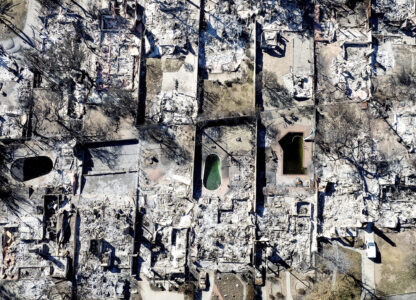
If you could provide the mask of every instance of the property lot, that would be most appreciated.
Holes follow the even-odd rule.
[[[414,242],[416,238],[416,230],[410,230],[398,233],[385,233],[384,238],[376,235],[375,241],[377,245],[380,257],[380,263],[376,265],[375,269],[376,291],[379,296],[416,292],[416,245]]]

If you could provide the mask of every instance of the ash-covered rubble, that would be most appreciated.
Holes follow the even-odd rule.
[[[329,238],[351,236],[357,236],[356,228],[362,228],[368,222],[374,222],[379,227],[393,229],[410,226],[414,223],[414,202],[411,196],[414,189],[414,173],[411,166],[403,162],[399,168],[397,163],[380,159],[374,169],[387,168],[388,175],[380,175],[373,178],[365,177],[364,183],[355,167],[341,162],[334,164],[328,165],[327,171],[323,171],[320,178],[319,201],[320,201],[319,230],[321,235]],[[334,173],[328,169],[335,167],[342,172],[343,176],[338,176],[335,181]]]
[[[254,283],[264,291],[278,281],[299,279],[315,271],[319,240],[358,237],[369,222],[381,229],[407,230],[416,226],[415,120],[415,75],[414,1],[314,1],[158,1],[154,0],[96,1],[82,0],[77,3],[65,1],[55,9],[44,10],[37,51],[22,51],[22,58],[0,51],[0,97],[3,101],[0,110],[1,149],[9,147],[1,180],[9,187],[7,201],[0,201],[0,233],[2,237],[0,292],[27,299],[77,296],[83,299],[146,299],[163,289],[162,298],[172,290],[199,287],[204,299],[207,292],[217,295],[240,287],[227,284],[233,276],[244,284],[241,290],[249,300]],[[300,283],[286,281],[286,288]],[[15,149],[11,140],[21,139]],[[239,273],[234,276],[213,273]],[[205,290],[207,276],[211,287]]]
[[[199,86],[201,91],[199,119],[212,119],[227,118],[233,116],[248,116],[254,114],[254,70],[255,44],[256,27],[253,11],[253,4],[246,1],[226,2],[207,1],[205,5],[202,21],[204,25],[201,29],[199,51],[199,66],[201,73],[199,80]]]
[[[32,204],[31,214],[26,216],[21,216],[22,224],[16,224],[10,223],[4,227],[3,256],[2,279],[11,280],[18,280],[22,279],[36,281],[39,277],[67,279],[71,261],[74,251],[73,245],[74,233],[72,228],[75,220],[75,210],[69,205],[67,205],[69,196],[61,193],[63,191],[55,191],[50,188],[45,188],[33,192],[26,206],[29,208]],[[53,281],[49,281],[49,285],[53,285]]]
[[[79,212],[80,226],[79,231],[80,243],[76,280],[78,287],[78,294],[85,299],[95,299],[99,297],[107,298],[124,296],[126,283],[130,281],[132,270],[132,261],[134,253],[133,232],[133,227],[135,220],[135,199],[124,197],[110,196],[110,199],[105,197],[102,201],[84,198],[79,201],[77,207]],[[105,203],[111,200],[118,205],[109,206]],[[99,284],[100,288],[96,289]]]
[[[199,13],[199,0],[192,3],[185,1],[178,1],[170,0],[161,2],[159,1],[145,0],[147,1],[139,1],[144,8],[143,20],[145,24],[146,32],[145,36],[146,44],[146,48],[145,52],[148,57],[156,57],[168,55],[175,56],[182,55],[186,55],[190,52],[194,52],[198,51],[194,48],[198,43]]]
[[[138,57],[140,52],[141,42],[137,34],[140,29],[137,23],[135,1],[127,1],[121,4],[116,1],[102,1],[94,4],[91,10],[83,10],[78,6],[71,3],[65,3],[52,11],[44,10],[43,23],[41,30],[39,46],[40,51],[28,50],[23,54],[30,67],[38,77],[42,76],[42,80],[34,81],[34,87],[39,93],[52,92],[59,98],[49,105],[60,111],[48,119],[58,118],[51,122],[54,127],[59,129],[61,135],[66,135],[70,132],[87,132],[91,135],[98,135],[103,132],[107,123],[114,122],[119,128],[124,119],[136,118],[130,109],[133,104],[125,103],[125,97],[137,95],[138,91]],[[116,115],[108,108],[117,104],[124,113]],[[122,137],[121,130],[110,130],[106,129],[107,133],[116,133]],[[93,117],[102,119],[99,123],[92,121]],[[35,99],[35,105],[44,100]],[[51,135],[57,134],[52,130]]]
[[[25,299],[48,299],[48,295],[57,294],[71,296],[72,292],[71,272],[73,259],[75,254],[75,229],[76,211],[71,202],[73,196],[72,185],[73,174],[76,168],[76,160],[73,154],[71,143],[50,144],[31,141],[25,145],[15,148],[7,162],[11,171],[8,181],[13,190],[7,201],[0,201],[0,220],[2,240],[2,249],[0,253],[2,286],[10,297],[21,297]],[[49,172],[49,178],[33,178],[38,171],[42,175]],[[45,169],[46,160],[49,160],[50,169]],[[37,164],[37,159],[42,161],[41,165]],[[53,165],[51,160],[48,156],[52,157]]]
[[[376,109],[372,106],[370,111],[362,110],[352,104],[344,105],[337,108],[326,110],[323,118],[318,124],[318,129],[325,139],[332,142],[329,149],[318,136],[315,164],[319,178],[319,197],[320,201],[319,212],[319,233],[326,237],[347,236],[356,236],[356,228],[362,228],[369,222],[373,222],[383,228],[399,228],[413,222],[414,215],[412,212],[414,205],[406,192],[414,189],[414,154],[411,148],[392,126],[393,119],[398,120],[393,115],[381,117],[373,114]],[[328,125],[324,119],[328,119],[328,113],[333,116],[333,122],[340,122],[335,126],[342,126],[346,121],[361,125],[361,130],[345,129],[343,135],[350,137],[345,139],[333,133],[333,125]],[[407,199],[406,203],[399,205],[400,199]]]
[[[316,41],[323,42],[316,45],[317,59],[317,79],[318,83],[317,92],[317,96],[320,102],[344,101],[347,99],[357,102],[365,102],[369,100],[371,96],[371,78],[372,74],[371,63],[371,56],[373,52],[371,45],[372,41],[370,26],[370,5],[369,1],[360,2],[353,5],[346,1],[337,1],[340,3],[334,3],[326,1],[320,1],[315,8],[315,26],[314,28]]]
[[[77,287],[77,294],[86,299],[126,297],[126,293],[134,293],[136,283],[132,279],[136,274],[136,248],[135,239],[137,219],[137,202],[136,197],[138,164],[137,141],[133,140],[129,140],[121,142],[92,143],[78,149],[78,155],[83,159],[79,165],[76,197],[72,200],[78,212],[77,225],[76,255],[74,277],[74,283]]]
[[[169,59],[155,59],[147,60],[148,76],[156,81],[152,84],[156,88],[149,87],[146,97],[147,101],[146,110],[146,120],[152,123],[158,123],[184,125],[195,123],[197,115],[198,107],[196,96],[196,92],[197,86],[188,84],[196,78],[197,70],[194,66],[196,62],[196,56],[190,55],[185,60]],[[170,63],[179,65],[177,69],[171,70],[168,68]]]
[[[197,99],[197,85],[196,81],[198,70],[197,60],[199,39],[199,22],[200,18],[199,1],[193,3],[186,1],[143,1],[142,5],[145,7],[143,15],[144,33],[144,53],[146,57],[143,61],[146,66],[146,96],[144,100],[146,104],[145,120],[155,123],[174,124],[191,124],[195,122],[198,108]]]
[[[348,42],[353,42],[362,43],[366,41],[371,41],[371,32],[369,26],[369,19],[371,15],[371,1],[362,1],[358,2],[346,1],[327,1],[324,0],[316,2],[314,10],[314,29],[316,41],[323,42],[329,42],[331,43],[337,40]]]
[[[30,112],[30,100],[31,94],[30,83],[33,78],[33,74],[26,68],[22,64],[17,58],[7,52],[7,50],[0,46],[0,100],[1,98],[0,113],[1,117],[0,122],[0,140],[16,140],[27,137],[27,128]]]
[[[289,197],[283,194],[268,195],[265,198],[262,210],[257,220],[257,224],[259,233],[257,248],[261,256],[261,263],[259,267],[276,272],[282,271],[285,264],[292,266],[293,268],[307,270],[311,263],[312,243],[314,226],[312,220],[313,215],[315,208],[315,195],[307,190],[301,189],[293,190],[292,188],[291,192],[297,195]]]
[[[233,15],[218,13],[214,15],[209,15],[208,23],[208,27],[205,34],[205,41],[206,45],[205,48],[206,68],[212,73],[235,72],[238,68],[245,55],[245,42],[240,38],[242,34],[242,27],[238,20],[237,16]],[[227,27],[223,25],[227,23]],[[221,52],[217,53],[219,49]]]
[[[415,116],[412,112],[415,106],[411,105],[405,107],[399,104],[394,104],[391,112],[383,120],[390,129],[391,134],[394,134],[394,140],[398,149],[390,154],[381,166],[388,175],[379,180],[379,192],[380,210],[377,221],[381,226],[389,228],[406,227],[414,225],[415,216],[414,212],[415,206],[412,196],[416,185],[415,176],[415,149],[414,147],[416,139],[414,132],[411,127],[415,120]]]
[[[377,0],[373,2],[372,7],[373,11],[377,16],[380,22],[380,29],[383,29],[394,32],[401,30],[409,32],[414,31],[416,23],[415,22],[415,1],[411,0],[401,0],[397,1],[385,0]],[[379,30],[378,28],[375,30]]]
[[[220,272],[243,271],[249,270],[253,248],[253,244],[255,228],[254,203],[254,128],[248,125],[233,126],[209,127],[202,130],[201,137],[201,156],[202,166],[195,166],[204,170],[204,174],[200,174],[195,180],[198,187],[198,204],[194,209],[194,216],[190,247],[190,255],[193,267],[199,266],[203,269],[210,270],[219,270]],[[217,190],[218,180],[222,183]]]
[[[179,282],[184,282],[188,237],[192,219],[192,209],[195,204],[192,200],[192,165],[193,149],[192,144],[195,139],[195,132],[191,126],[163,126],[149,129],[143,133],[139,146],[141,154],[139,165],[139,172],[138,191],[139,195],[138,204],[141,217],[142,235],[140,243],[139,256],[144,260],[140,265],[141,274],[154,280],[175,279]]]
[[[297,32],[307,30],[310,25],[307,20],[307,14],[310,13],[311,5],[308,1],[294,1],[282,0],[278,1],[270,0],[262,1],[258,13],[257,18],[262,25],[263,23],[263,29],[268,30],[290,31]]]
[[[83,31],[85,24],[80,18],[79,15],[69,9],[60,8],[56,14],[51,14],[44,16],[43,28],[41,30],[40,38],[42,39],[41,44],[41,55],[45,57],[45,64],[48,64],[47,60],[49,56],[55,56],[55,49],[62,43],[69,43],[70,39],[76,40],[79,30]],[[72,106],[75,118],[79,119],[85,114],[86,90],[86,86],[79,81],[74,88],[79,91],[77,97],[68,97],[71,92],[69,87],[63,83],[67,78],[76,78],[80,73],[77,68],[82,69],[86,68],[85,62],[69,71],[62,57],[56,57],[58,61],[55,66],[50,66],[50,73],[54,72],[55,67],[59,72],[59,76],[53,77],[49,77],[41,82],[36,83],[35,88],[53,89],[53,85],[63,86],[60,88],[64,90],[65,96],[62,96],[66,106]],[[76,45],[70,44],[66,44],[67,50],[71,51],[79,47],[84,50],[85,44],[80,44]],[[69,115],[68,111],[63,113],[62,117]],[[58,53],[63,50],[57,50]],[[74,53],[73,58],[77,55]],[[61,35],[63,31],[65,35]]]
[[[262,53],[264,64],[262,76],[264,105],[266,110],[277,108],[283,108],[294,105],[311,105],[313,96],[313,82],[314,68],[313,41],[312,37],[308,31],[298,32],[289,32],[276,30],[264,29],[261,35],[261,41]]]
[[[137,60],[139,55],[140,43],[140,39],[133,33],[131,29],[134,25],[134,20],[124,19],[119,16],[113,15],[109,12],[103,13],[101,19],[101,36],[97,37],[100,42],[98,55],[96,59],[96,67],[98,87],[99,90],[105,90],[112,87],[121,87],[128,90],[133,90],[138,88],[134,79],[135,73],[134,68],[137,68]],[[111,28],[107,23],[114,23]]]
[[[250,41],[254,28],[254,24],[250,15],[245,15],[242,12],[251,10],[250,4],[242,1],[234,3],[228,2],[217,2],[210,1],[205,4],[205,17],[206,27],[203,32],[201,37],[204,48],[201,48],[200,60],[200,64],[208,73],[208,79],[210,74],[235,73],[240,67],[243,61],[247,56],[247,51],[251,48]]]
[[[264,101],[264,107],[266,110],[279,109],[294,105],[311,105],[313,96],[314,67],[313,42],[313,37],[311,29],[311,25],[308,19],[312,12],[311,10],[312,6],[308,1],[279,1],[279,5],[275,5],[276,1],[263,1],[261,5],[256,19],[260,28],[260,36],[256,37],[259,40],[262,51],[261,57],[263,62],[262,72],[257,76],[262,78],[262,90]]]
[[[376,206],[372,205],[374,198],[378,193],[378,188],[374,181],[363,174],[364,170],[370,171],[379,159],[375,151],[366,152],[373,145],[372,134],[367,130],[362,132],[351,129],[343,134],[347,134],[348,138],[344,139],[333,131],[335,126],[352,122],[369,126],[361,120],[368,120],[368,114],[362,112],[353,104],[335,107],[320,112],[323,116],[316,127],[319,132],[317,139],[317,146],[315,156],[315,164],[319,181],[319,231],[323,236],[332,237],[348,235],[348,228],[359,227],[370,219],[369,214],[373,216]],[[332,116],[330,122],[328,116]]]
[[[307,270],[312,260],[312,252],[316,250],[316,225],[315,220],[317,209],[317,202],[315,188],[314,168],[312,162],[313,141],[315,128],[315,121],[312,107],[301,107],[262,113],[262,120],[264,127],[261,133],[265,140],[264,157],[264,161],[257,166],[264,173],[265,181],[257,201],[257,235],[256,242],[257,255],[256,266],[260,272],[269,274],[269,270],[273,270],[270,274],[281,271],[284,267],[289,265],[296,269]],[[301,150],[287,147],[295,140],[301,141],[298,147],[302,147],[303,157],[296,170],[288,168],[287,158],[292,153]]]

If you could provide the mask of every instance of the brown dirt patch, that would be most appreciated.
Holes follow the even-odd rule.
[[[384,233],[395,245],[395,246],[378,236],[374,238],[380,253],[381,263],[375,265],[375,271],[376,289],[379,295],[389,295],[416,292],[416,245],[414,242],[416,239],[416,230],[411,230],[398,233]]]
[[[163,70],[165,72],[178,72],[184,63],[184,59],[175,59],[169,58],[165,60]]]
[[[215,283],[217,287],[220,294],[224,300],[231,299],[244,299],[244,287],[243,283],[236,275],[230,274],[218,274],[216,278],[215,279]]]
[[[161,90],[162,82],[162,78],[163,74],[162,69],[162,63],[160,59],[152,58],[150,58],[146,60],[146,94],[149,99],[159,94]]]
[[[13,5],[15,5],[11,10],[10,17],[6,17],[6,20],[10,21],[18,30],[22,30],[24,27],[26,21],[27,9],[27,0],[12,0]],[[0,23],[0,40],[16,36],[15,35],[15,34],[9,27],[2,23]]]
[[[324,245],[322,251],[317,260],[317,273],[316,282],[306,296],[305,299],[315,300],[316,299],[324,300],[345,299],[360,299],[361,291],[361,286],[359,283],[361,280],[361,255],[354,251],[344,248],[338,247],[338,253],[332,249],[332,245]],[[334,286],[332,283],[333,274],[335,264],[337,268],[336,280]]]
[[[221,83],[217,81],[205,80],[204,85],[203,118],[208,119],[228,117],[233,116],[252,115],[254,112],[254,89],[253,74],[254,70],[251,62],[242,63],[243,74],[242,79],[237,82],[231,82]]]

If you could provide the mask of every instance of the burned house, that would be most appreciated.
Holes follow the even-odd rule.
[[[202,299],[307,298],[336,298],[348,289],[348,295],[379,294],[371,265],[362,246],[380,232],[413,231],[416,224],[414,201],[415,180],[415,54],[414,1],[306,1],[302,0],[226,1],[86,0],[62,2],[27,11],[27,20],[40,19],[34,28],[36,38],[19,52],[0,38],[0,151],[0,236],[0,298],[45,299]]]

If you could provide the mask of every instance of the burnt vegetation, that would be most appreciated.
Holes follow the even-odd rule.
[[[269,99],[271,104],[276,107],[281,108],[291,106],[293,102],[293,99],[290,94],[288,90],[279,83],[276,74],[265,70],[259,78],[263,79],[262,89],[263,97]],[[261,86],[261,83],[256,85]]]
[[[8,165],[12,162],[13,158],[12,154],[14,150],[16,145],[12,144],[8,144],[0,143],[0,200],[11,213],[17,214],[19,207],[19,203],[26,201],[25,197],[22,193],[21,185],[13,180],[10,175],[10,171]]]
[[[85,59],[85,52],[81,46],[80,43],[70,37],[66,37],[61,41],[56,43],[43,52],[33,49],[26,49],[21,52],[27,65],[32,71],[41,75],[50,85],[53,90],[58,90],[65,87],[66,82],[76,79],[80,80],[86,78],[92,86],[94,81],[81,66]]]
[[[118,127],[122,118],[128,117],[129,118],[135,118],[137,110],[137,105],[133,98],[133,91],[119,87],[112,87],[108,89],[108,90],[103,100],[102,108],[104,112],[113,122],[116,127]]]
[[[62,5],[61,0],[38,0],[38,1],[44,8],[52,10],[57,8],[58,6]]]
[[[4,22],[9,19],[7,18],[12,18],[12,17],[11,13],[13,12],[13,8],[18,4],[13,4],[13,1],[11,0],[0,0],[0,22]]]
[[[358,141],[364,124],[361,119],[344,105],[339,104],[331,107],[326,114],[322,114],[319,116],[322,125],[317,132],[316,141],[321,150],[330,158],[334,160],[341,159],[349,159],[355,154],[355,150],[359,147]]]
[[[142,127],[139,134],[141,140],[159,144],[168,158],[176,161],[179,165],[184,164],[191,159],[191,153],[187,150],[181,145],[179,143],[174,134],[170,133],[168,126],[156,126]]]

